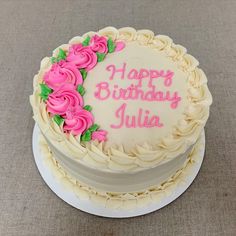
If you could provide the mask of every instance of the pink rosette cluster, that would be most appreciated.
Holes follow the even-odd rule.
[[[84,103],[82,95],[84,94],[84,90],[82,86],[83,80],[86,76],[86,73],[82,72],[81,68],[88,72],[90,70],[94,68],[97,63],[104,59],[104,55],[98,55],[101,54],[105,54],[122,50],[125,46],[124,42],[115,42],[103,36],[94,35],[90,39],[89,35],[83,43],[71,45],[69,49],[68,56],[61,48],[57,57],[53,57],[51,69],[46,72],[43,78],[45,85],[41,85],[41,93],[40,95],[46,103],[47,111],[53,116],[55,116],[55,121],[59,126],[64,120],[63,129],[65,133],[71,133],[74,135],[81,135],[83,141],[95,140],[102,141],[106,141],[107,132],[104,130],[94,130],[94,118],[89,108],[90,106],[84,109]]]
[[[106,141],[107,131],[103,130],[96,130],[98,131],[94,131],[92,134],[92,140],[98,140],[99,142],[102,141]]]
[[[85,46],[85,47],[81,44],[74,44],[76,45],[72,45],[69,49],[69,52],[67,57],[67,61],[74,63],[78,69],[84,69],[87,71],[91,70],[97,63],[97,56],[95,52],[88,46]]]
[[[72,112],[70,111],[67,112],[65,117],[64,124],[64,131],[69,132],[70,132],[74,135],[79,135],[83,133],[85,131],[94,123],[94,119],[92,115],[89,111],[82,109],[77,109],[77,110]]]
[[[97,57],[96,53],[98,53],[107,54],[109,50],[108,45],[108,40],[106,37],[102,36],[95,35],[91,37],[91,40],[88,36],[88,39],[87,46],[85,46],[81,43],[70,46],[68,55],[67,56],[67,61],[75,64],[78,69],[84,69],[88,71],[94,68],[97,63]],[[115,43],[115,47],[116,47],[115,51],[119,51],[123,49],[125,46],[124,42],[119,41]]]
[[[84,132],[93,124],[94,120],[93,115],[88,111],[83,108],[84,103],[81,95],[77,92],[72,84],[64,84],[58,89],[49,94],[46,104],[47,106],[47,111],[54,115],[60,115],[64,119],[64,123],[63,128],[65,132],[70,132],[74,135],[80,135]]]
[[[63,84],[59,89],[54,91],[50,94],[49,95],[46,103],[47,107],[47,111],[51,113],[52,114],[65,115],[67,111],[73,111],[77,109],[79,107],[83,106],[83,99],[81,95],[75,90],[73,85],[69,84]]]
[[[107,39],[103,36],[94,35],[91,39],[89,45],[91,49],[95,52],[103,53],[107,53],[108,52]]]
[[[46,72],[44,76],[44,80],[47,85],[54,90],[58,89],[59,88],[63,85],[66,84],[70,84],[74,86],[76,88],[78,85],[83,83],[83,81],[82,76],[80,72],[77,68],[73,63],[67,62],[64,60],[62,60],[57,63],[54,63],[50,69],[50,70]]]

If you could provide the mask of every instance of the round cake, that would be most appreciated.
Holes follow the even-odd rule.
[[[198,66],[198,61],[192,56],[188,54],[183,46],[174,44],[168,36],[156,35],[150,30],[138,30],[128,27],[117,29],[113,27],[108,27],[96,32],[89,32],[81,36],[77,36],[71,39],[68,44],[64,44],[55,49],[51,57],[45,57],[41,62],[40,71],[34,76],[34,91],[30,98],[35,120],[43,136],[42,149],[45,155],[52,160],[53,165],[67,180],[71,182],[74,190],[79,194],[86,193],[88,197],[99,199],[103,202],[114,201],[123,203],[140,199],[151,199],[151,194],[160,192],[168,185],[174,185],[179,175],[190,160],[209,115],[209,107],[212,102],[212,98],[207,86],[207,79],[204,73]]]

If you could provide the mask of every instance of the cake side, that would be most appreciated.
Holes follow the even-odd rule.
[[[68,53],[70,45],[74,45],[83,42],[88,36],[99,35],[103,35],[111,38],[115,42],[121,40],[128,44],[134,41],[157,52],[159,52],[174,63],[186,76],[186,103],[179,119],[177,123],[173,125],[168,134],[158,139],[154,139],[153,143],[148,142],[136,145],[129,150],[121,144],[117,146],[113,145],[107,147],[105,142],[99,142],[93,141],[81,143],[81,139],[80,135],[75,136],[70,133],[64,133],[63,127],[54,122],[47,111],[45,104],[39,96],[41,89],[39,85],[43,80],[45,74],[51,66],[50,58],[44,58],[41,63],[41,67],[39,72],[34,79],[34,93],[30,99],[34,113],[34,117],[44,135],[50,142],[53,146],[65,155],[81,162],[85,165],[104,170],[121,171],[135,171],[156,166],[169,161],[184,153],[195,143],[201,132],[205,124],[209,114],[209,107],[212,101],[211,96],[206,84],[207,80],[203,71],[197,67],[198,63],[196,59],[186,53],[186,49],[179,45],[175,45],[169,37],[160,35],[156,36],[150,30],[143,30],[137,31],[131,28],[123,28],[118,30],[112,27],[108,27],[96,33],[92,31],[80,37],[75,37],[68,44],[62,45],[53,51],[53,57],[57,57],[61,49]]]
[[[175,172],[164,181],[160,183],[156,183],[150,187],[143,190],[135,191],[130,190],[126,192],[104,191],[98,188],[89,186],[77,179],[73,177],[70,172],[67,172],[61,164],[55,157],[52,153],[45,139],[41,135],[41,139],[39,143],[42,154],[43,160],[46,167],[49,168],[56,180],[61,184],[63,184],[64,188],[68,191],[73,191],[77,195],[79,199],[86,200],[90,199],[96,203],[105,207],[119,209],[117,208],[132,209],[138,207],[142,207],[152,202],[157,202],[170,195],[174,192],[176,188],[186,185],[186,178],[191,175],[192,169],[195,165],[199,162],[200,152],[203,152],[204,144],[204,135],[201,136],[190,152],[182,166]]]
[[[160,185],[168,179],[175,173],[184,166],[187,160],[189,155],[193,149],[193,145],[184,153],[177,156],[169,161],[155,166],[155,167],[143,169],[137,169],[134,171],[123,171],[103,170],[86,165],[70,157],[65,155],[52,145],[48,139],[44,137],[45,141],[44,141],[47,145],[54,158],[59,164],[63,170],[76,180],[92,188],[96,189],[100,191],[113,192],[119,193],[144,191],[149,188],[153,186]]]

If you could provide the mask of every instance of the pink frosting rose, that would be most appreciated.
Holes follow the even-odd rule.
[[[92,140],[105,141],[106,141],[106,139],[107,131],[103,130],[96,130],[98,131],[94,131],[92,134]]]
[[[73,87],[77,87],[78,85],[83,83],[83,81],[82,76],[80,72],[73,63],[67,62],[63,60],[59,61],[61,62],[55,63],[53,64],[50,70],[46,72],[44,76],[44,80],[47,85],[54,90],[59,88],[60,87],[65,84],[71,84],[75,86]]]
[[[69,52],[67,57],[67,61],[74,63],[77,67],[79,69],[83,68],[87,70],[88,71],[92,69],[97,63],[97,56],[95,53],[89,46],[85,46],[85,47],[81,44],[74,44],[76,45],[72,45],[69,49]]]
[[[109,52],[108,51],[107,43],[107,39],[103,36],[94,35],[91,39],[89,45],[94,52],[105,53]]]
[[[63,128],[65,132],[71,132],[73,135],[77,135],[81,134],[86,130],[93,124],[94,120],[93,116],[89,111],[82,109],[78,109],[74,112],[68,111],[64,117],[65,119]]]
[[[57,90],[56,90],[50,94],[49,95],[46,103],[47,107],[47,111],[53,114],[63,115],[68,111],[73,111],[77,109],[81,106],[83,106],[83,99],[79,93],[75,90],[73,85],[71,84],[66,84],[62,86]]]

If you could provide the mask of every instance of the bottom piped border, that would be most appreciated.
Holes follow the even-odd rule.
[[[198,139],[182,168],[177,171],[174,175],[160,185],[151,187],[144,191],[127,193],[123,193],[103,192],[90,187],[80,182],[71,176],[62,168],[58,162],[54,157],[48,146],[44,138],[40,133],[40,139],[39,143],[43,158],[44,164],[49,168],[53,175],[60,184],[62,184],[65,189],[69,191],[73,191],[78,198],[84,200],[90,200],[104,207],[114,209],[132,209],[146,206],[150,203],[160,201],[164,198],[171,195],[176,188],[180,185],[185,183],[185,178],[189,173],[193,164],[198,161],[198,150],[203,147],[203,143],[201,138]]]

